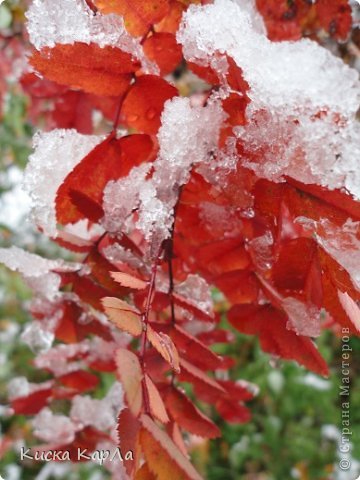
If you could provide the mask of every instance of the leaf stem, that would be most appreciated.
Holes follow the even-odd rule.
[[[147,297],[145,305],[145,309],[143,315],[143,330],[141,338],[140,356],[140,360],[144,375],[142,383],[143,391],[143,395],[145,407],[145,413],[150,415],[150,405],[148,392],[145,381],[145,374],[146,366],[145,359],[147,340],[147,330],[149,321],[149,317],[152,299],[154,291],[158,265],[161,253],[161,249],[155,260],[152,267],[150,283]]]

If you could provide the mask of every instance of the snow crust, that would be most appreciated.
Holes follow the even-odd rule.
[[[113,14],[107,15],[103,15],[99,13],[94,14],[88,7],[85,1],[81,0],[34,0],[31,5],[26,14],[28,20],[27,27],[31,43],[39,50],[44,47],[53,47],[57,44],[72,44],[76,42],[91,43],[96,43],[102,47],[108,46],[119,47],[123,50],[132,53],[137,43],[126,31],[122,17]]]
[[[0,248],[0,262],[7,266],[10,270],[19,272],[30,287],[38,294],[50,300],[54,299],[57,295],[61,280],[59,275],[53,271],[67,272],[80,270],[83,264],[73,263],[69,263],[62,260],[48,260],[38,255],[27,252],[24,250],[15,246],[8,248]]]
[[[251,2],[224,0],[216,0],[213,4],[202,6],[191,5],[184,15],[177,39],[183,46],[185,58],[201,65],[210,65],[220,73],[224,67],[214,60],[216,56],[228,54],[242,70],[245,79],[251,87],[248,93],[251,102],[247,109],[248,125],[234,128],[239,141],[244,147],[243,164],[253,169],[259,176],[280,182],[285,174],[307,183],[319,183],[330,188],[346,188],[360,199],[360,179],[357,166],[360,150],[360,128],[355,116],[358,109],[360,97],[360,84],[357,71],[347,66],[344,62],[313,41],[305,39],[295,42],[272,42],[268,40]]]
[[[37,226],[43,230],[45,234],[51,237],[57,237],[55,204],[56,192],[67,176],[80,161],[98,144],[103,140],[102,136],[79,134],[75,129],[56,129],[50,132],[38,133],[35,135],[33,140],[34,152],[30,157],[25,172],[23,180],[23,188],[29,195],[31,199],[31,215],[32,219]]]

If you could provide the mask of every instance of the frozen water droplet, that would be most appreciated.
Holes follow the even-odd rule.
[[[156,109],[152,108],[150,108],[146,113],[146,118],[149,120],[151,120],[155,118],[157,114],[158,113]]]
[[[131,114],[127,116],[127,121],[131,123],[137,121],[139,119],[139,115],[135,114]]]

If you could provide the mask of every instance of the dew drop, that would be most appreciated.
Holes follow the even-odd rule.
[[[149,120],[151,120],[155,118],[157,114],[157,110],[153,108],[150,108],[146,113],[146,118]]]
[[[130,122],[134,122],[138,120],[139,119],[139,115],[135,114],[131,114],[127,116],[127,121]]]

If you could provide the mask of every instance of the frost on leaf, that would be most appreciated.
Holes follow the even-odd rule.
[[[29,194],[31,198],[32,208],[32,218],[36,225],[44,231],[44,233],[52,237],[57,237],[55,205],[56,192],[72,169],[102,140],[102,137],[81,135],[74,130],[54,130],[47,133],[38,133],[34,138],[34,152],[29,158],[29,162],[26,168],[23,183],[23,187]]]

